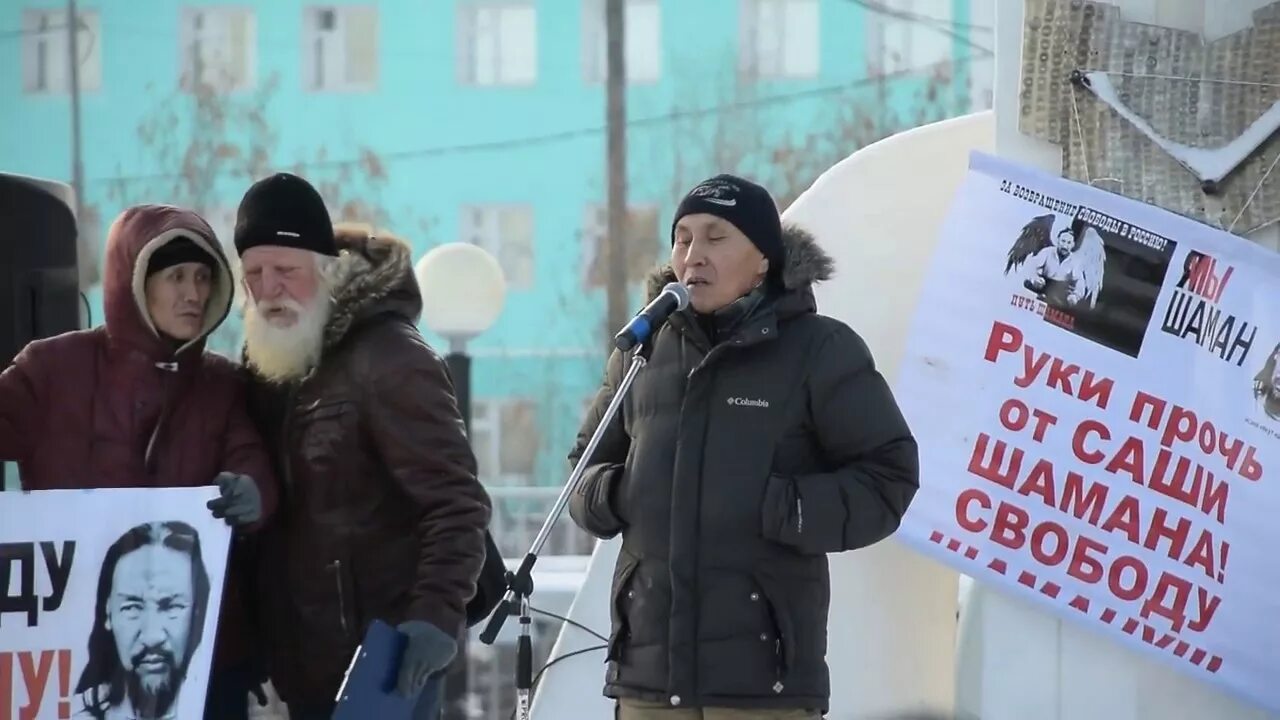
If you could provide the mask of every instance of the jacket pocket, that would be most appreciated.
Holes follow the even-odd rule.
[[[337,558],[325,566],[332,578],[337,623],[344,637],[349,637],[358,631],[357,624],[357,614],[355,610],[355,594],[350,563]]]
[[[792,479],[770,474],[765,483],[765,488],[761,502],[761,536],[768,540],[789,547],[795,533],[802,529],[803,518],[795,483]]]
[[[354,590],[354,604],[348,599],[348,607],[354,608],[357,619],[376,618],[394,625],[409,619],[409,610],[415,599],[413,592],[419,573],[419,547],[416,535],[401,533],[397,535],[383,534],[377,535],[365,534],[342,562],[343,568],[350,576]]]
[[[326,402],[317,402],[299,410],[294,422],[295,431],[302,457],[309,463],[314,464],[320,463],[338,454],[341,446],[348,436],[354,420],[354,404],[345,400]]]
[[[611,613],[612,630],[608,643],[606,661],[617,661],[621,659],[623,646],[630,635],[629,613],[631,602],[634,598],[633,578],[639,563],[638,559],[620,550],[619,560],[615,569],[610,609]]]
[[[776,662],[776,678],[779,683],[784,683],[794,665],[797,639],[795,623],[787,599],[787,589],[772,576],[756,571],[753,577],[766,608],[774,635],[774,647]]]

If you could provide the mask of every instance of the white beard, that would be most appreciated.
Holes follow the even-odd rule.
[[[303,306],[291,300],[255,304],[251,297],[246,304],[244,326],[247,358],[250,366],[263,378],[272,382],[285,382],[302,378],[318,364],[322,352],[324,331],[331,313],[331,303],[326,294],[320,293],[310,306]],[[277,307],[288,308],[297,314],[297,321],[289,327],[276,326],[267,321],[262,313]]]

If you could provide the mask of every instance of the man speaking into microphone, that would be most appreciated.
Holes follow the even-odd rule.
[[[817,719],[828,710],[830,679],[825,659],[830,586],[826,554],[864,548],[893,534],[918,488],[917,445],[865,342],[844,323],[817,313],[812,285],[831,277],[834,263],[806,231],[782,226],[776,203],[766,189],[741,177],[721,174],[694,187],[681,202],[673,220],[671,261],[649,277],[650,299],[671,281],[686,286],[690,302],[654,330],[640,350],[648,359],[594,451],[569,509],[577,525],[600,539],[624,535],[611,587],[611,627],[605,695],[617,699],[620,720]],[[615,351],[569,457],[576,464],[607,409],[634,354]]]

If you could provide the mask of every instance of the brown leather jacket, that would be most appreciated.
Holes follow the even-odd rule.
[[[464,630],[465,605],[473,595],[485,554],[485,534],[492,505],[481,483],[445,365],[414,327],[422,307],[407,245],[397,239],[338,232],[339,246],[349,251],[342,262],[354,264],[337,290],[320,365],[299,383],[283,386],[254,381],[250,409],[274,451],[283,488],[277,520],[260,535],[258,593],[270,677],[284,701],[306,707],[332,703],[353,653],[371,620],[379,619],[394,625],[409,619],[425,620],[456,636]]]

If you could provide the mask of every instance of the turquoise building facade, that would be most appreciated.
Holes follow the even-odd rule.
[[[598,243],[606,194],[603,0],[396,0],[343,4],[274,0],[241,0],[235,4],[144,0],[79,2],[81,149],[84,168],[82,274],[94,324],[103,317],[95,269],[110,221],[129,203],[169,201],[202,210],[229,245],[236,204],[252,180],[277,169],[301,173],[320,186],[336,218],[370,221],[410,240],[418,257],[441,242],[477,242],[494,252],[509,277],[506,305],[497,325],[473,342],[473,438],[486,482],[502,500],[495,520],[510,554],[521,554],[568,473],[565,458],[584,407],[600,381],[608,336]],[[903,128],[967,112],[983,102],[971,79],[989,56],[991,29],[974,20],[969,0],[628,0],[628,197],[636,212],[628,249],[636,308],[644,269],[666,254],[670,214],[682,191],[709,174],[730,170],[761,179],[787,203],[829,165],[869,142]],[[0,8],[0,170],[71,181],[72,151],[65,1],[13,0]],[[219,352],[236,353],[240,326],[234,319],[210,343]],[[551,544],[565,552],[583,552],[582,538],[567,531]],[[442,352],[447,342],[423,328]]]

